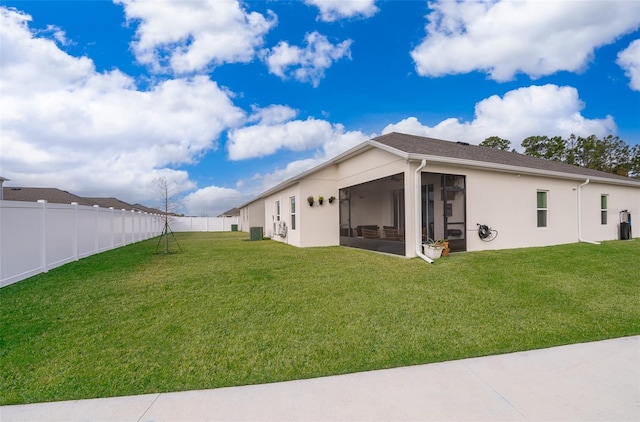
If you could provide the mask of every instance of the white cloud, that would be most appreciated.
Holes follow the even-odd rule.
[[[367,18],[372,16],[377,13],[379,9],[375,5],[375,0],[305,0],[306,4],[318,7],[321,13],[319,19],[323,21],[330,22],[346,18],[359,17]]]
[[[253,107],[253,113],[248,120],[251,122],[259,122],[262,124],[278,124],[292,119],[296,117],[298,113],[296,110],[284,105],[272,105],[265,108]]]
[[[344,57],[351,58],[350,51],[351,40],[347,40],[335,45],[330,43],[326,36],[313,32],[305,36],[306,47],[302,48],[290,45],[283,40],[270,50],[264,50],[262,54],[270,72],[284,79],[288,76],[302,82],[308,82],[317,87],[325,72],[334,62]]]
[[[625,74],[631,79],[629,85],[633,91],[640,91],[640,39],[631,42],[627,48],[618,54],[617,64],[625,70]]]
[[[240,130],[242,142],[235,145],[238,150],[237,154],[247,158],[251,158],[262,155],[250,155],[256,151],[251,145],[251,139],[269,143],[264,149],[274,150],[281,148],[293,149],[291,145],[298,146],[304,145],[303,150],[317,148],[315,156],[310,158],[290,162],[285,168],[277,168],[273,172],[255,174],[251,178],[238,181],[238,186],[242,186],[244,192],[251,197],[322,163],[377,135],[374,134],[365,134],[360,131],[345,131],[344,126],[339,124],[333,125],[325,121],[310,119],[304,121],[298,120],[286,122],[276,125],[260,125],[239,129],[234,132],[236,141]],[[244,152],[241,148],[247,148]]]
[[[230,160],[240,160],[268,156],[279,150],[303,151],[311,149],[320,148],[332,153],[337,151],[341,152],[366,139],[366,135],[359,132],[345,132],[344,125],[334,125],[324,120],[309,118],[305,120],[272,121],[230,130],[228,138],[227,147]]]
[[[136,41],[132,43],[133,50],[139,62],[150,66],[155,72],[166,71],[168,67],[177,74],[194,72],[225,63],[248,62],[252,60],[258,48],[262,47],[264,35],[276,24],[276,16],[270,12],[268,17],[256,12],[245,12],[238,0],[216,0],[188,1],[174,0],[161,2],[140,0],[114,0],[123,5],[128,20],[139,22],[136,34]]]
[[[314,157],[290,162],[283,168],[277,168],[269,173],[257,173],[245,179],[237,181],[237,189],[233,189],[211,186],[200,189],[186,196],[183,202],[190,215],[206,215],[211,216],[218,215],[227,210],[238,206],[251,200],[261,193],[279,184],[319,165],[336,155],[374,136],[367,136],[359,132],[349,132],[329,141],[324,147],[323,151]]]
[[[228,210],[237,206],[243,201],[244,197],[238,190],[214,186],[209,186],[197,190],[185,196],[183,202],[188,211],[188,215],[203,216],[217,216]]]
[[[564,70],[573,72],[583,70],[592,58],[594,49],[612,42],[622,34],[633,31],[640,26],[640,2],[624,1],[550,1],[540,2],[536,0],[514,1],[480,2],[476,0],[450,1],[445,0],[430,3],[431,13],[427,16],[426,37],[419,46],[411,52],[419,74],[423,76],[439,76],[480,71],[488,73],[491,79],[507,82],[520,72],[536,78]]]
[[[249,181],[242,181],[247,193],[252,193],[254,196],[271,188],[286,180],[290,179],[312,168],[317,166],[327,160],[318,157],[316,158],[312,158],[290,162],[285,168],[278,168],[273,171],[274,172],[262,174],[258,173],[253,175]],[[246,198],[251,199],[252,197]]]
[[[153,200],[152,180],[163,175],[183,189],[194,188],[186,172],[172,169],[174,165],[193,162],[206,151],[217,147],[217,140],[221,132],[245,119],[243,112],[232,104],[229,95],[205,76],[161,82],[144,91],[139,91],[130,77],[117,70],[98,74],[91,59],[72,57],[58,49],[54,41],[36,37],[28,28],[29,16],[0,7],[0,87],[2,94],[0,105],[0,125],[2,129],[0,148],[3,176],[22,186],[60,187],[85,196],[117,196],[124,200],[139,202]]]
[[[561,87],[554,85],[544,85],[521,88],[508,92],[502,97],[495,95],[476,103],[474,120],[462,123],[459,119],[449,118],[431,127],[421,123],[413,116],[384,128],[383,133],[401,132],[450,140],[468,141],[477,144],[491,135],[511,140],[513,147],[517,147],[526,137],[534,135],[562,136],[567,137],[572,133],[581,136],[597,135],[602,136],[616,132],[616,126],[612,117],[608,116],[603,119],[588,119],[580,114],[585,105],[579,98],[577,90],[572,87]]]

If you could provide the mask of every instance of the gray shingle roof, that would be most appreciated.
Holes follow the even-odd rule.
[[[92,205],[98,205],[103,208],[108,208],[112,207],[118,210],[122,209],[129,210],[133,210],[137,208],[130,204],[113,197],[108,198],[100,197],[87,197],[86,200],[92,202]]]
[[[515,152],[511,152],[464,143],[447,141],[430,138],[393,132],[371,140],[408,154],[443,157],[502,165],[519,167],[523,169],[531,169],[554,172],[565,173],[587,177],[594,177],[628,181],[635,181],[630,178],[554,161],[537,158]]]
[[[67,204],[74,202],[76,202],[80,205],[90,206],[94,204],[84,198],[59,189],[53,188],[25,187],[5,187],[3,189],[3,200],[16,201],[35,202],[39,200],[45,200],[50,203]]]
[[[83,197],[55,188],[25,187],[11,187],[3,186],[3,199],[9,201],[14,201],[35,202],[39,200],[45,200],[50,203],[63,204],[70,204],[76,201],[79,205],[88,206],[92,206],[97,205],[104,208],[112,207],[115,209],[136,210],[155,214],[163,212],[139,204],[133,205],[129,204],[116,198]]]

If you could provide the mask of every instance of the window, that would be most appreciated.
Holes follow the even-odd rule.
[[[290,210],[291,216],[291,230],[295,230],[296,228],[296,202],[295,197],[290,197],[290,201],[291,211]]]
[[[276,201],[276,221],[280,222],[280,201]]]
[[[537,227],[547,227],[547,197],[548,191],[537,191]]]
[[[603,225],[607,225],[607,207],[608,209],[607,204],[608,195],[601,195],[601,224]]]

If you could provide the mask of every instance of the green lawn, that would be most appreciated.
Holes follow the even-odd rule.
[[[247,233],[176,233],[182,252],[167,255],[155,254],[157,238],[83,259],[0,290],[0,405],[174,391],[271,382],[433,362],[640,334],[640,241],[611,241],[600,246],[577,244],[543,248],[456,254],[430,265],[419,259],[405,259],[342,247],[300,249],[272,241],[249,242]]]

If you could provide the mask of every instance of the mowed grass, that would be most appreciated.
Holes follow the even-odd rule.
[[[300,249],[272,241],[247,242],[247,233],[176,233],[182,252],[155,255],[157,238],[80,260],[0,290],[0,405],[211,388],[298,379],[456,359],[640,334],[640,241],[611,241],[600,245],[576,244],[542,248],[455,254],[429,265],[419,259],[405,259],[342,247]]]

